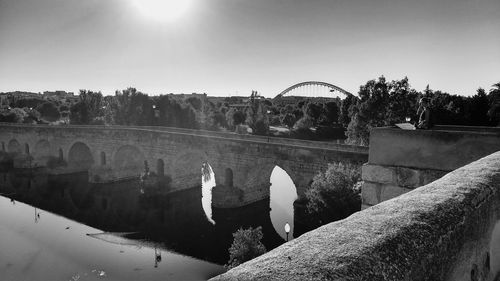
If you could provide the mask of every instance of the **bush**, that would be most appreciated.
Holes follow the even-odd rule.
[[[23,110],[19,108],[11,108],[13,109],[2,110],[0,113],[0,122],[17,123],[21,123],[25,120],[23,119],[29,115]]]
[[[293,128],[293,127],[297,121],[297,119],[295,115],[291,113],[287,113],[281,116],[281,123],[290,129]]]
[[[324,173],[320,173],[314,177],[311,188],[305,192],[306,202],[306,211],[311,219],[311,229],[315,228],[328,223],[345,218],[355,212],[360,210],[361,206],[361,201],[358,183],[361,179],[360,167],[356,165],[340,163],[329,164],[328,168]]]
[[[316,129],[316,135],[321,139],[344,139],[346,138],[345,133],[345,129],[341,127],[323,126],[318,126]]]
[[[297,121],[293,127],[293,128],[297,130],[301,130],[310,129],[313,125],[313,123],[310,117],[304,116]]]
[[[262,228],[260,226],[254,229],[252,228],[245,229],[239,228],[233,235],[234,239],[232,244],[229,250],[230,257],[227,265],[225,266],[229,269],[237,266],[245,262],[261,255],[266,252],[266,248],[261,241],[263,237]]]
[[[260,119],[255,122],[254,129],[255,129],[254,134],[259,135],[268,135],[269,131],[269,126],[264,120]]]
[[[59,109],[54,103],[50,102],[44,102],[37,107],[36,110],[41,114],[42,118],[46,119],[48,121],[54,121],[60,118],[60,113]]]

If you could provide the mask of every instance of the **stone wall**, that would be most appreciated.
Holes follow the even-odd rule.
[[[500,151],[456,170],[429,184],[356,213],[345,219],[329,224],[307,233],[257,258],[243,264],[211,280],[354,280],[430,280],[457,281],[500,280]]]
[[[364,182],[362,189],[362,208],[364,209],[405,193],[411,190],[429,183],[449,172],[496,151],[500,150],[500,130],[493,128],[479,128],[448,126],[438,126],[432,130],[403,130],[396,128],[376,128],[371,131],[370,140],[369,158],[368,163],[363,166],[362,175]]]
[[[15,166],[21,168],[40,166],[47,166],[48,158],[60,158],[68,165],[54,169],[54,173],[74,172],[79,170],[89,171],[89,180],[98,183],[112,182],[137,177],[143,172],[146,162],[150,171],[171,178],[170,187],[172,191],[189,188],[201,185],[201,167],[206,161],[213,169],[217,186],[213,189],[213,204],[217,207],[236,207],[246,205],[269,197],[270,175],[276,164],[284,169],[294,181],[299,195],[304,194],[315,174],[327,168],[328,163],[339,162],[348,162],[365,163],[368,157],[367,148],[333,143],[316,142],[217,132],[158,127],[54,126],[0,124],[0,140],[6,153],[15,159]],[[158,171],[163,166],[163,173]],[[225,186],[231,181],[231,186]],[[229,180],[228,175],[233,175]]]

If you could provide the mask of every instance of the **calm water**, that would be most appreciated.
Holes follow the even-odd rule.
[[[87,174],[52,177],[40,173],[16,170],[0,174],[0,258],[0,276],[5,280],[205,280],[224,271],[223,265],[228,259],[228,249],[232,241],[232,233],[240,227],[263,226],[264,243],[269,250],[283,243],[285,235],[283,227],[287,221],[293,228],[293,201],[296,196],[295,188],[286,173],[278,167],[272,174],[271,200],[265,200],[239,209],[211,209],[211,189],[213,182],[204,182],[202,187],[166,195],[154,190],[143,189],[138,182],[125,182],[117,184],[97,185],[87,184]]]

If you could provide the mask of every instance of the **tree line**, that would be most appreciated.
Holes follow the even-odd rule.
[[[18,98],[3,99],[0,108],[0,122],[26,123],[81,124],[142,126],[164,126],[221,131],[235,131],[264,135],[278,135],[284,137],[315,139],[344,139],[348,144],[368,145],[370,128],[390,125],[410,119],[414,122],[419,118],[415,115],[419,98],[427,97],[430,101],[435,123],[443,125],[500,126],[500,82],[493,85],[489,91],[479,88],[474,94],[467,96],[452,95],[438,90],[433,90],[428,87],[420,92],[412,88],[407,77],[400,80],[388,81],[382,76],[362,84],[356,96],[349,94],[342,98],[322,98],[286,97],[274,99],[263,98],[255,90],[247,97],[231,97],[214,99],[201,95],[170,95],[150,96],[133,88],[116,91],[115,95],[103,96],[101,92],[81,90],[78,97],[72,100],[64,99]],[[274,133],[272,127],[288,128],[285,132]]]

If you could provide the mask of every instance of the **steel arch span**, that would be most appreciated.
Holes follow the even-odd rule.
[[[289,87],[276,96],[275,98],[281,97],[298,88],[304,87],[307,86],[320,86],[325,87],[330,89],[330,91],[337,91],[342,93],[346,95],[350,95],[351,93],[335,85],[326,82],[316,81],[308,81],[304,82],[298,83]]]

